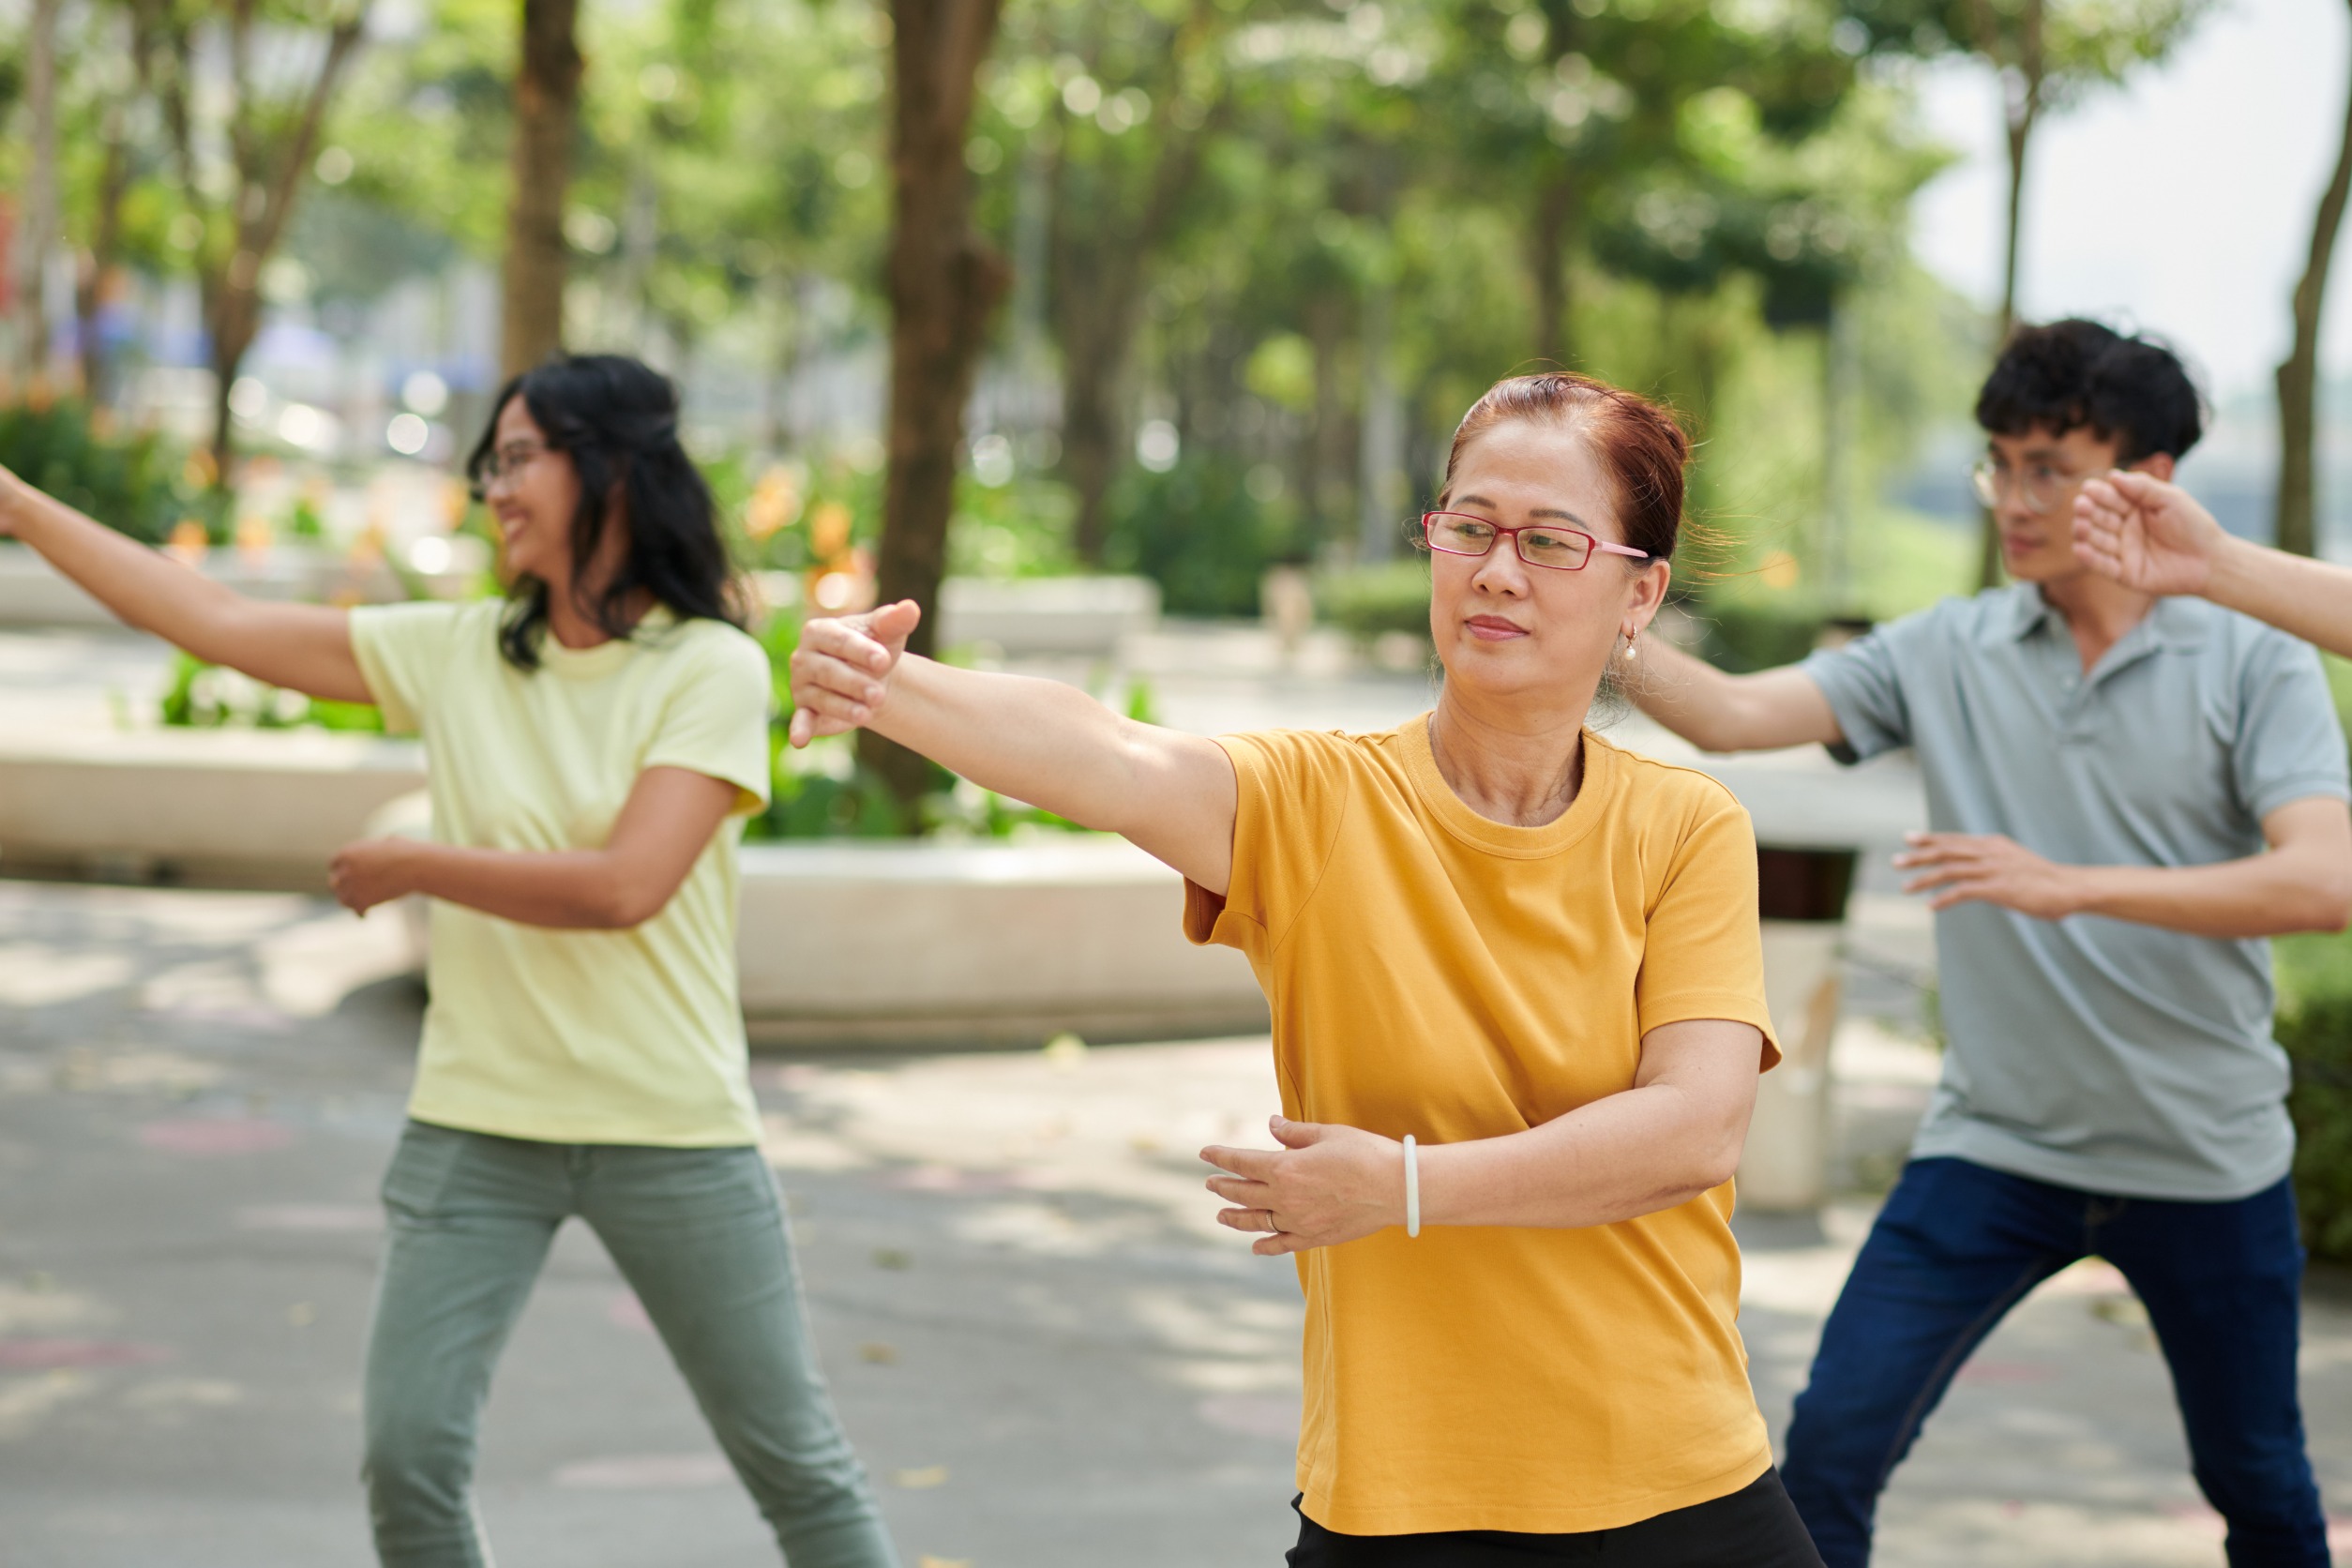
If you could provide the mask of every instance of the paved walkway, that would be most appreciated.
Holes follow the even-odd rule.
[[[412,986],[383,980],[387,933],[304,897],[0,883],[0,1511],[9,1568],[327,1568],[368,1561],[355,1473],[357,1371],[377,1239],[373,1187],[396,1132],[419,1017]],[[874,1469],[911,1568],[1171,1568],[1274,1563],[1286,1539],[1299,1308],[1291,1273],[1215,1229],[1191,1151],[1207,1139],[1249,1138],[1274,1098],[1262,1040],[1044,1052],[760,1062],[770,1153],[790,1193],[823,1353],[852,1431]],[[2189,1483],[2164,1375],[2135,1304],[2111,1272],[2087,1265],[2036,1294],[1973,1362],[1886,1504],[1886,1565],[2219,1564],[2218,1530]],[[483,1506],[506,1565],[752,1565],[774,1559],[638,1309],[591,1237],[573,1229],[560,1244],[491,1398],[483,1470]],[[1747,1223],[1747,1330],[1759,1390],[1777,1428],[1870,1206],[1861,1196],[1812,1222]],[[1935,1064],[1922,1048],[1855,1018],[1840,1041],[1848,1168],[1889,1169]],[[2315,1292],[2310,1307],[2305,1391],[2325,1485],[2352,1502],[2352,1304]]]
[[[374,1184],[397,1131],[419,1016],[390,928],[296,897],[0,883],[0,1516],[8,1568],[356,1564],[369,1560],[355,1483],[357,1371],[376,1244]],[[1292,1274],[1214,1227],[1192,1149],[1253,1134],[1274,1099],[1262,1040],[1039,1053],[761,1062],[771,1154],[791,1195],[822,1345],[850,1426],[876,1471],[911,1568],[1273,1563],[1287,1539],[1299,1309]],[[2110,1270],[2087,1264],[2032,1297],[1973,1362],[1887,1500],[1881,1561],[1892,1566],[2219,1563],[2218,1529],[2191,1486],[2163,1370],[2137,1306]],[[505,1564],[719,1564],[774,1560],[637,1307],[591,1238],[566,1233],[492,1395],[483,1499]],[[1877,1191],[1896,1168],[1937,1062],[1911,1039],[1933,945],[1923,911],[1895,892],[1881,853],[1917,813],[1917,782],[1901,758],[1844,773],[1811,749],[1726,764],[1629,718],[1614,733],[1638,748],[1723,770],[1770,835],[1802,837],[1826,816],[1868,841],[1838,1053],[1841,1201],[1816,1222],[1745,1220],[1748,1335],[1759,1394],[1778,1428]],[[1325,639],[1289,662],[1249,630],[1176,626],[1129,651],[1168,721],[1200,731],[1274,724],[1384,727],[1428,705],[1427,679],[1355,668]],[[0,634],[0,732],[109,728],[153,700],[167,662],[158,644],[111,634]],[[2324,1485],[2352,1512],[2352,1292],[2319,1284],[2307,1319],[2306,1398]]]

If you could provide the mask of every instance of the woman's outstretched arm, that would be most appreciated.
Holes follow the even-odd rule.
[[[1224,748],[1208,739],[1123,718],[1075,687],[1048,680],[964,671],[903,652],[920,615],[917,605],[903,601],[857,616],[810,621],[792,661],[792,744],[864,727],[918,751],[983,787],[1054,812],[1084,826],[1118,833],[1214,894],[1229,890],[1239,786]]]
[[[161,637],[203,659],[229,666],[264,682],[333,701],[373,701],[353,651],[347,612],[337,608],[252,600],[88,518],[0,468],[0,534],[18,536],[128,625]]]

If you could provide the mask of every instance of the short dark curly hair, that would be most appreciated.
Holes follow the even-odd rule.
[[[2117,442],[2118,461],[2129,464],[2161,453],[2179,459],[2202,437],[2206,415],[2204,402],[2184,364],[2167,345],[2145,336],[2124,336],[2097,322],[2079,318],[2021,327],[2013,333],[1983,388],[1974,412],[1978,423],[1990,433],[2015,436],[2040,426],[2058,435],[2086,427],[2100,440]]]

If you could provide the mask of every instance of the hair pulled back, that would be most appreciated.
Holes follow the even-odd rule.
[[[480,494],[483,471],[495,446],[497,416],[520,396],[550,448],[568,455],[579,477],[580,498],[569,533],[575,593],[611,526],[615,490],[625,502],[628,549],[611,580],[580,606],[601,630],[618,641],[631,636],[628,601],[642,589],[682,619],[701,618],[743,624],[730,598],[731,569],[712,492],[678,440],[678,392],[668,379],[634,358],[615,354],[558,355],[508,382],[497,394],[488,427],[468,459],[467,473]],[[549,586],[527,574],[514,582],[500,639],[503,656],[519,671],[536,670],[549,614]]]
[[[1658,560],[1671,560],[1681,534],[1690,440],[1669,410],[1651,400],[1592,378],[1570,372],[1547,372],[1503,379],[1493,385],[1470,408],[1458,425],[1449,454],[1442,494],[1451,494],[1456,471],[1468,448],[1480,436],[1500,424],[1521,422],[1551,425],[1583,433],[1609,475],[1624,542]]]

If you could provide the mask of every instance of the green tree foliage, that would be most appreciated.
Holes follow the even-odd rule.
[[[1899,80],[1866,68],[1868,54],[1957,48],[1964,4],[1901,0],[1009,0],[967,149],[981,225],[1018,274],[983,376],[992,465],[960,490],[952,557],[968,568],[1029,571],[1073,560],[1153,573],[1176,609],[1247,614],[1267,564],[1388,554],[1440,470],[1454,420],[1496,376],[1556,361],[1670,399],[1702,439],[1694,505],[1722,524],[1721,594],[1771,597],[1757,573],[1787,556],[1809,593],[1825,496],[1825,318],[1835,305],[1860,324],[1860,407],[1849,456],[1862,486],[1908,461],[1922,427],[1962,411],[1983,330],[1907,262],[1904,207],[1935,167]],[[726,490],[743,498],[776,455],[801,462],[804,520],[824,489],[851,503],[856,541],[873,543],[871,453],[807,449],[772,392],[811,357],[880,350],[889,174],[883,140],[890,19],[875,0],[658,0],[583,9],[581,125],[567,210],[572,342],[638,351],[688,377],[695,428],[725,429]],[[430,0],[372,34],[334,105],[286,249],[309,274],[310,309],[356,305],[461,256],[492,264],[503,242],[518,9],[511,0]],[[117,127],[124,174],[114,261],[162,275],[191,268],[174,158],[154,85],[128,68],[128,0],[93,0],[70,12],[62,98],[68,235],[93,247]],[[1855,544],[1862,577],[1935,553],[1885,544],[1872,510]],[[1151,467],[1138,460],[1138,433],[1157,421],[1173,433]],[[759,544],[775,565],[796,549],[791,529]],[[23,153],[0,143],[0,176]]]

